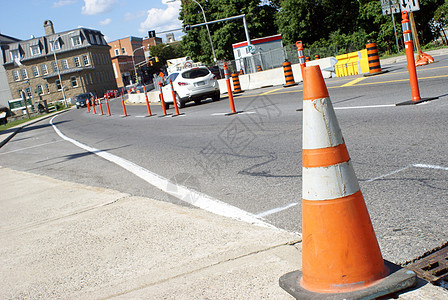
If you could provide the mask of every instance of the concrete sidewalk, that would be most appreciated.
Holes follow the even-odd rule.
[[[1,195],[0,200],[0,235],[1,273],[0,299],[68,298],[81,299],[116,298],[127,299],[292,299],[289,295],[278,286],[278,279],[282,274],[301,268],[301,245],[299,236],[285,231],[260,227],[219,216],[201,210],[129,195],[124,193],[67,182],[33,174],[0,168]],[[420,280],[420,287],[400,295],[398,299],[448,299],[448,293],[444,290]]]

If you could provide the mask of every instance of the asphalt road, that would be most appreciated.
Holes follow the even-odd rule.
[[[296,110],[302,107],[302,85],[288,88],[279,86],[244,92],[235,96],[236,109],[244,113],[225,117],[230,110],[227,96],[217,103],[209,101],[199,105],[190,104],[180,112],[184,115],[173,117],[162,117],[162,107],[156,104],[151,106],[154,116],[146,117],[146,105],[127,105],[128,116],[124,118],[120,99],[111,100],[112,117],[89,114],[86,109],[72,110],[53,119],[53,126],[46,120],[25,128],[0,150],[0,165],[14,169],[47,175],[55,178],[108,188],[183,205],[192,205],[165,192],[176,187],[168,186],[163,191],[133,174],[140,168],[260,217],[271,225],[291,231],[301,232],[301,162],[302,112]],[[421,97],[440,97],[420,105],[402,106],[393,105],[411,99],[411,92],[405,62],[382,67],[389,73],[370,77],[356,76],[327,79],[326,83],[381,247],[384,258],[399,263],[410,261],[447,242],[448,214],[448,121],[448,55],[436,57],[437,63],[418,68]],[[132,162],[134,173],[95,154],[96,150],[87,151],[60,137],[54,127],[64,135],[83,144]]]

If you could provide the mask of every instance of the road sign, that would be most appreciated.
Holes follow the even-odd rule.
[[[419,4],[418,0],[399,0],[401,8],[401,11],[404,11],[411,12],[420,10],[419,5]]]
[[[397,2],[400,0],[381,0],[382,12],[383,15],[387,15],[391,14],[400,13],[400,4]]]
[[[253,45],[249,45],[248,48],[249,53],[253,54],[254,52],[255,54],[255,47]]]

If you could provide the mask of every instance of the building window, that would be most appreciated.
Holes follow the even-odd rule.
[[[126,54],[126,49],[123,47],[121,48],[122,54]]]
[[[45,87],[48,94],[50,93],[49,85],[47,84],[45,84]]]
[[[95,44],[95,40],[92,34],[89,34],[89,36],[91,44]]]
[[[116,57],[117,56],[119,55],[119,49],[114,49]]]
[[[25,91],[27,95],[27,97],[31,97],[32,96],[30,87],[26,87]]]
[[[22,69],[20,70],[21,72],[21,76],[22,80],[28,79],[28,77],[26,69]]]
[[[63,60],[61,60],[62,65],[62,69],[65,70],[69,69],[68,61],[65,59]]]
[[[34,77],[38,77],[39,75],[39,70],[37,66],[32,66],[32,70],[33,74]]]
[[[61,46],[60,48],[60,42],[58,38],[56,41],[50,41],[50,46],[52,51],[59,50],[60,50]]]
[[[55,82],[57,90],[60,91],[58,90],[62,90],[62,88],[61,84],[59,80],[56,80]]]
[[[55,61],[52,61],[51,63],[53,72],[57,72],[58,70],[58,69],[57,65]]]
[[[93,84],[92,74],[90,73],[89,72],[90,84]]]
[[[48,70],[46,65],[44,64],[42,64],[41,67],[42,74],[44,75],[48,74]]]
[[[36,90],[38,95],[43,95],[44,93],[43,86],[41,85],[37,85]]]
[[[12,61],[17,60],[15,59],[20,59],[20,54],[18,49],[14,49],[16,50],[10,50],[10,53]]]
[[[99,36],[99,35],[94,36],[96,37],[97,44],[101,44],[101,40]]]
[[[22,89],[18,89],[18,94],[21,99],[22,97],[22,92],[23,90]]]
[[[76,47],[81,45],[81,40],[80,36],[74,36],[71,38],[72,44],[75,48]]]
[[[72,76],[70,79],[72,87],[77,87],[78,85],[77,80],[75,76]]]
[[[19,75],[19,71],[17,70],[13,70],[12,73],[14,81],[19,81],[20,79]]]
[[[89,66],[90,64],[90,63],[89,59],[87,55],[83,55],[82,57],[84,66]]]
[[[33,56],[39,55],[41,54],[40,47],[39,45],[34,45],[30,47],[32,57]]]
[[[80,62],[79,57],[74,57],[74,61],[75,67],[80,67],[81,66]]]

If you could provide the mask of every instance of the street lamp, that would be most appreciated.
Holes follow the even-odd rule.
[[[56,65],[59,81],[61,86],[62,92],[63,97],[65,106],[67,107],[67,103],[65,95],[64,88],[61,77],[60,71],[58,65],[56,54],[55,44],[57,40],[63,36],[71,34],[75,32],[76,31],[72,31],[67,33],[66,33],[58,36],[52,43],[52,48]]]
[[[135,64],[134,55],[135,51],[139,50],[140,49],[144,49],[144,46],[142,46],[140,47],[135,49],[132,54],[133,64],[134,68],[134,72],[136,79],[137,83],[139,83],[137,73]]]
[[[194,2],[199,6],[202,12],[204,18],[205,24],[207,29],[210,42],[213,55],[215,64],[217,61],[217,60],[213,44],[210,32],[208,25],[208,24],[205,13],[203,7],[195,0],[191,0]],[[169,3],[178,1],[180,0],[170,0],[165,3]]]

